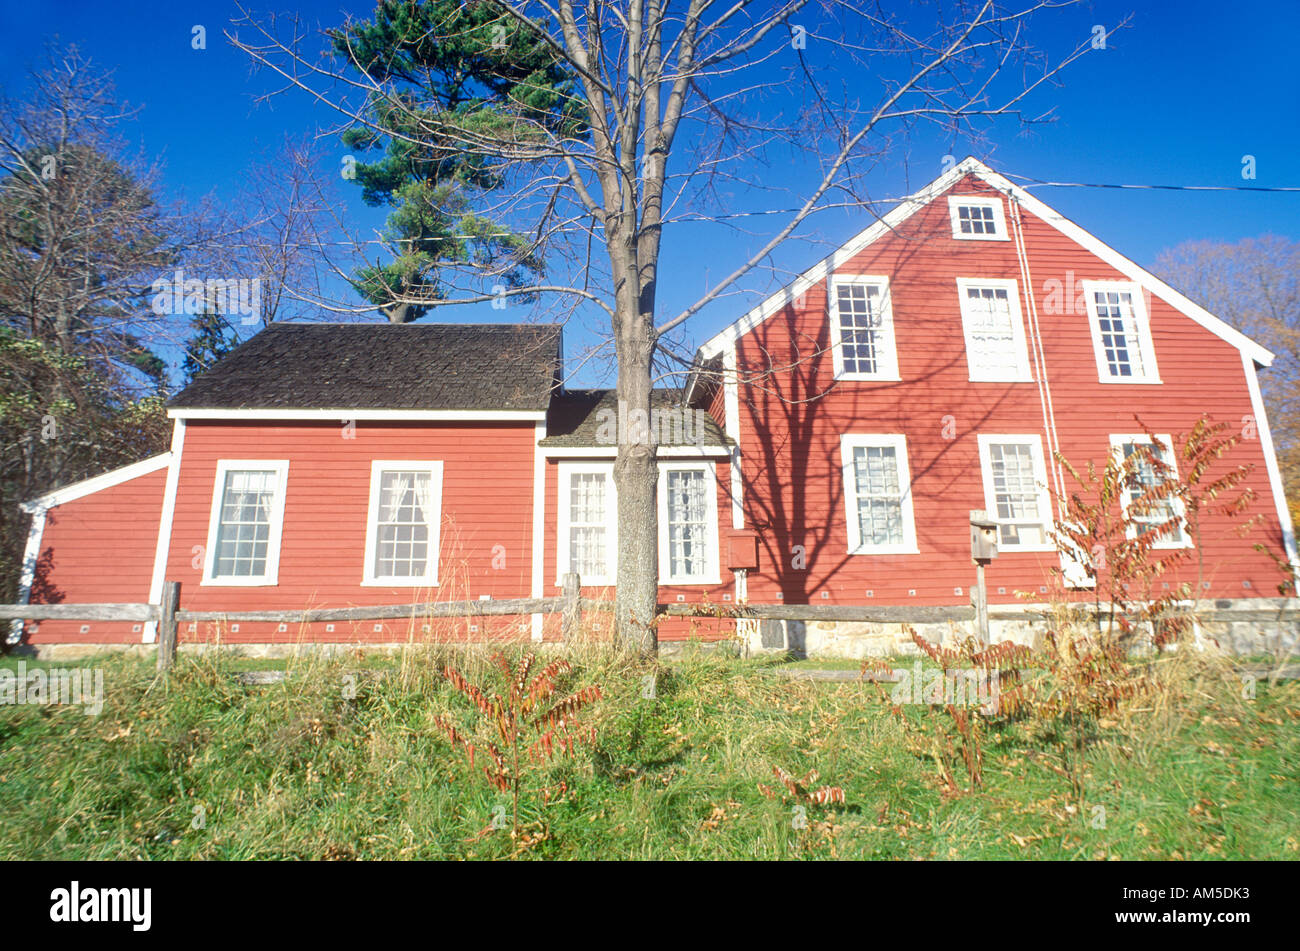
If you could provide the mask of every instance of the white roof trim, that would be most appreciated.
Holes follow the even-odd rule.
[[[283,420],[350,421],[542,421],[546,419],[546,411],[472,410],[439,410],[329,409],[229,409],[207,408],[185,409],[168,409],[168,417],[174,419]]]
[[[725,458],[730,455],[730,447],[718,445],[657,446],[656,457],[661,459],[668,458],[709,458],[718,457]],[[588,458],[611,459],[617,457],[617,447],[582,447],[546,446],[541,448],[546,458]]]
[[[904,199],[884,217],[713,337],[699,348],[699,354],[707,360],[832,273],[848,260],[882,236],[896,228],[922,207],[950,188],[968,174],[972,174],[993,188],[1013,198],[1026,210],[1100,258],[1122,274],[1262,365],[1271,365],[1274,354],[1189,299],[1058,212],[973,157],[969,157],[916,193]]]
[[[21,504],[20,508],[27,513],[34,514],[73,501],[159,470],[167,466],[171,458],[171,453],[167,452],[86,480],[66,486]]]

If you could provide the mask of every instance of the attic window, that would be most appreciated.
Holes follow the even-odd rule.
[[[971,240],[1008,240],[1002,203],[1001,199],[963,195],[949,197],[949,204],[953,235],[954,239]]]

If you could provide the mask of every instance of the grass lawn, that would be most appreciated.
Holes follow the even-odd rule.
[[[106,704],[97,717],[75,707],[0,705],[0,859],[641,858],[1300,859],[1300,684],[1260,682],[1252,700],[1225,664],[1186,657],[1158,662],[1162,691],[1099,723],[1087,746],[1083,801],[1060,773],[1051,736],[1025,722],[985,731],[983,788],[946,794],[929,751],[930,731],[946,715],[931,707],[907,708],[908,731],[867,684],[794,681],[771,676],[772,661],[695,654],[657,668],[589,653],[562,685],[561,695],[598,683],[604,696],[579,716],[596,738],[567,755],[525,770],[519,835],[510,833],[509,800],[484,780],[482,751],[473,771],[432,720],[443,712],[469,730],[477,713],[440,673],[440,664],[453,657],[473,683],[496,686],[486,655],[428,652],[360,664],[349,659],[290,661],[291,681],[246,687],[233,674],[250,665],[216,656],[180,659],[169,679],[156,681],[149,661],[114,658],[57,665],[103,667]],[[845,803],[795,807],[772,774],[774,766],[843,789]]]

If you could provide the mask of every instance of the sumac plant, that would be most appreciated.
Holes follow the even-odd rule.
[[[539,766],[559,756],[572,756],[578,743],[595,741],[595,729],[581,725],[581,713],[602,697],[600,685],[592,685],[566,695],[560,693],[561,680],[574,669],[568,661],[558,658],[534,673],[537,662],[535,654],[529,651],[515,665],[501,652],[493,652],[491,660],[503,677],[504,689],[494,693],[469,681],[461,672],[448,665],[443,673],[453,688],[468,700],[480,720],[475,729],[460,728],[445,715],[434,716],[434,723],[467,759],[472,772],[477,759],[488,782],[500,792],[511,796],[513,809],[512,837],[519,833],[519,805],[522,774],[531,765]]]

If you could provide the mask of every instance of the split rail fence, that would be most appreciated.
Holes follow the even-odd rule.
[[[581,598],[579,575],[567,574],[563,579],[560,597],[395,604],[361,607],[232,611],[179,609],[180,581],[165,582],[161,603],[37,604],[0,604],[0,620],[58,620],[151,622],[158,623],[158,670],[168,670],[175,660],[179,624],[194,622],[247,622],[302,623],[561,614],[561,635],[566,639],[579,628],[582,611],[612,611],[613,602]],[[798,621],[828,621],[917,624],[970,621],[977,617],[974,606],[878,606],[745,603],[722,605],[677,602],[658,604],[658,614],[669,617]],[[1300,621],[1300,601],[1281,607],[1231,611],[1233,621]],[[988,611],[992,620],[1018,620],[1033,616],[1032,611],[993,608]]]

